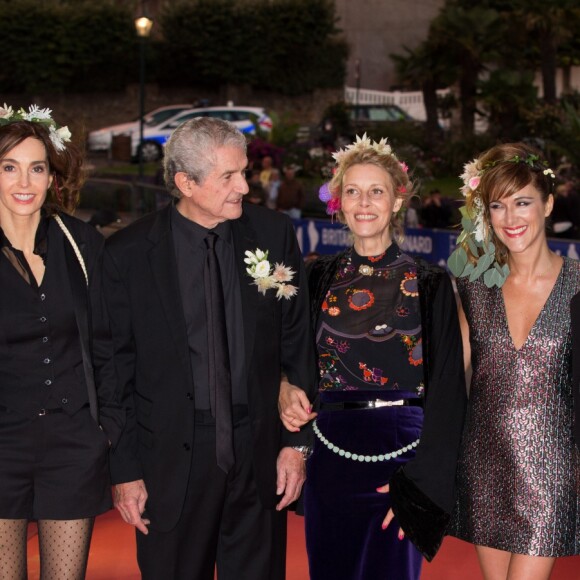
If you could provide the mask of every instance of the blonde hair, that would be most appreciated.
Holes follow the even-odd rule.
[[[389,175],[393,188],[394,199],[401,199],[403,203],[402,208],[406,205],[408,201],[414,194],[414,185],[408,176],[406,164],[400,162],[384,139],[379,143],[370,141],[365,135],[362,139],[358,137],[355,144],[346,149],[339,152],[334,155],[337,162],[336,170],[328,186],[331,197],[341,199],[344,176],[347,170],[356,165],[369,164],[374,165],[382,169]],[[394,239],[399,242],[403,240],[403,229],[402,210],[392,216],[390,225]],[[338,209],[336,216],[340,223],[346,224],[342,209]]]

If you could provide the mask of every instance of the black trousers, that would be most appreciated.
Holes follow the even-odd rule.
[[[246,416],[234,428],[236,463],[228,475],[217,467],[215,451],[215,425],[210,421],[206,424],[196,419],[192,467],[182,515],[177,525],[171,532],[161,533],[151,528],[147,536],[137,532],[137,557],[143,580],[213,580],[216,564],[219,580],[285,580],[286,530],[287,520],[286,513],[262,509],[253,477],[250,421]]]

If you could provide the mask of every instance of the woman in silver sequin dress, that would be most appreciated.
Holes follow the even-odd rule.
[[[570,299],[580,290],[580,262],[555,255],[547,245],[545,225],[553,205],[553,175],[537,152],[519,143],[495,146],[466,167],[464,191],[470,211],[463,236],[466,261],[457,283],[463,309],[460,315],[465,337],[464,352],[473,369],[470,398],[458,474],[458,500],[453,521],[453,535],[475,544],[485,579],[515,578],[548,579],[556,557],[580,554],[580,475],[578,454],[573,441],[573,402],[571,356]],[[477,239],[481,249],[474,256],[474,243]],[[462,260],[461,249],[453,257]]]

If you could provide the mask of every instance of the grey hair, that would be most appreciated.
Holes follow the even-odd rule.
[[[202,184],[215,165],[215,150],[222,147],[236,147],[246,152],[247,148],[247,143],[243,134],[231,123],[222,119],[206,117],[198,117],[184,122],[174,131],[166,144],[163,165],[165,182],[171,194],[178,198],[183,195],[175,184],[175,174],[181,171],[198,184]]]

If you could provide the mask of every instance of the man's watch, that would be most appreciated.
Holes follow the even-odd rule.
[[[303,446],[292,446],[291,448],[301,453],[303,460],[305,461],[309,458],[312,453],[312,449],[311,446],[305,445],[301,445]]]

